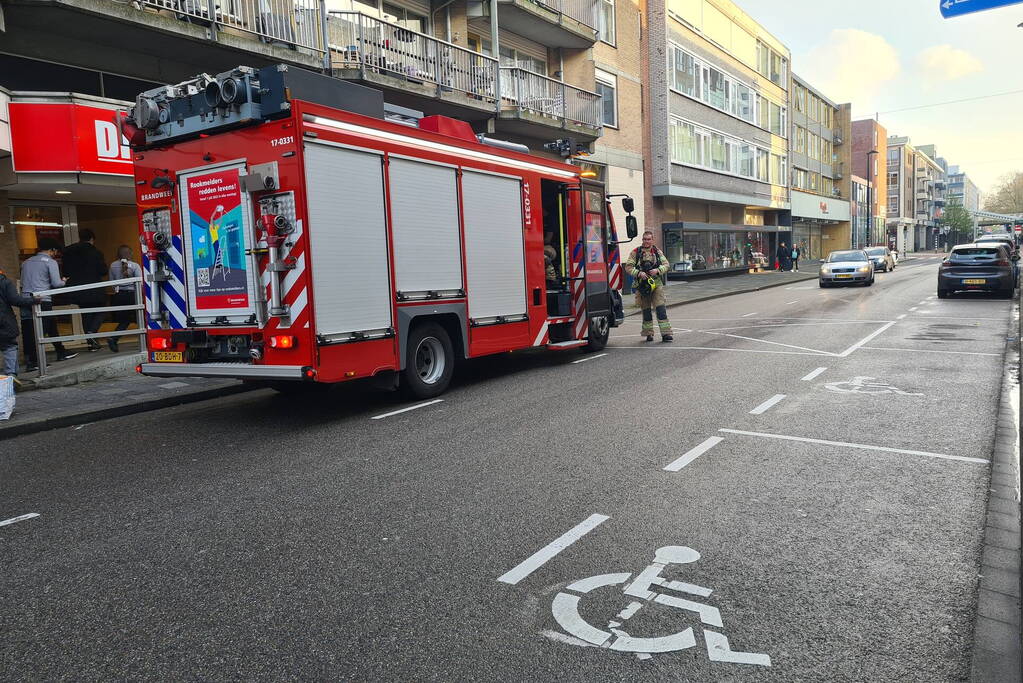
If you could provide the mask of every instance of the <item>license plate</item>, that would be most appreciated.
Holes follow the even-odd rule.
[[[153,362],[162,362],[183,363],[183,352],[177,351],[172,352],[153,352]]]
[[[836,278],[840,279],[851,278],[853,277],[852,274],[836,274]]]
[[[963,282],[964,285],[979,285],[986,284],[986,279],[964,279]]]

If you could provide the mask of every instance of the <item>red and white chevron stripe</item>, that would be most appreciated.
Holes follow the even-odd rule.
[[[284,246],[281,250],[281,261],[289,261],[294,257],[295,267],[284,274],[281,281],[282,301],[289,306],[289,315],[281,318],[271,317],[267,322],[266,329],[308,328],[311,321],[306,276],[306,240],[304,236],[303,223],[300,219],[295,224],[295,232],[288,237],[292,245],[290,249]],[[270,302],[270,273],[268,269],[269,256],[261,260],[261,279],[265,292],[266,300]]]
[[[574,338],[579,339],[583,337],[587,321],[585,306],[585,280],[584,276],[585,260],[585,252],[581,240],[576,246],[573,256],[571,272],[572,282],[572,314],[576,318]]]

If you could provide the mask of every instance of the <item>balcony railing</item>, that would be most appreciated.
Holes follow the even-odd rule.
[[[512,105],[516,108],[567,122],[599,129],[602,127],[601,108],[601,99],[598,94],[516,67],[501,67],[501,94],[503,103]]]
[[[320,0],[139,0],[143,6],[171,12],[184,21],[209,26],[214,23],[223,28],[228,28],[253,34],[268,43],[278,42],[324,52],[321,7]]]
[[[497,60],[436,38],[407,29],[358,12],[331,12],[328,23],[329,49],[332,69],[358,69],[362,71],[390,75],[410,82],[434,84],[443,89],[463,92],[478,98],[496,101],[495,79]]]
[[[832,131],[833,139],[833,145],[838,146],[842,145],[844,141],[843,138],[842,131],[839,129],[835,129]]]
[[[564,15],[594,29],[598,27],[599,0],[526,0],[541,7]]]

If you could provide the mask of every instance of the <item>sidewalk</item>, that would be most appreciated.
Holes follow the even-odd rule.
[[[731,295],[758,291],[763,289],[787,285],[803,281],[816,279],[818,270],[817,263],[809,264],[800,272],[765,271],[753,274],[746,273],[686,281],[669,281],[665,288],[666,307],[670,307],[714,299]],[[635,305],[635,297],[631,294],[623,295],[625,316],[636,315],[641,312]]]

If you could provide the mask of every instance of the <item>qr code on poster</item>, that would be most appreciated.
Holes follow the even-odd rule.
[[[199,268],[195,270],[197,275],[198,286],[203,287],[210,287],[210,268]]]

